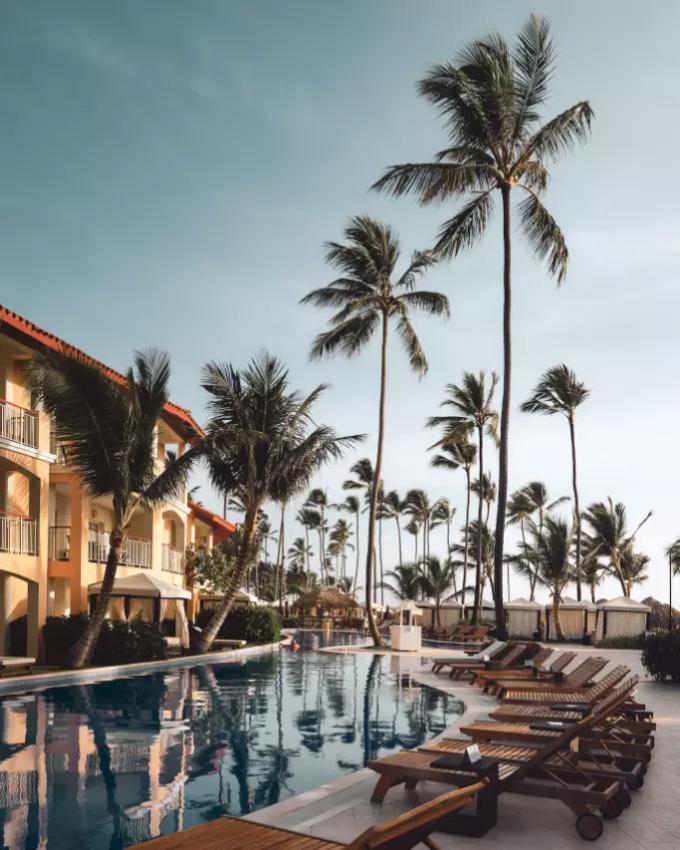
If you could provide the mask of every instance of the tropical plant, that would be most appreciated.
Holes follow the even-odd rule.
[[[584,547],[582,552],[581,571],[583,582],[590,588],[591,603],[596,603],[596,591],[603,578],[603,571],[596,554],[589,551],[587,547]]]
[[[396,490],[392,490],[384,495],[381,501],[380,510],[383,518],[393,519],[395,521],[397,532],[398,552],[399,564],[403,564],[403,557],[401,527],[400,521],[402,516],[405,512],[406,504],[400,497]]]
[[[472,622],[477,623],[481,599],[482,555],[484,547],[482,539],[484,525],[483,520],[484,460],[483,448],[485,431],[495,442],[497,438],[498,415],[493,406],[493,399],[498,380],[496,374],[492,373],[489,386],[484,371],[477,374],[464,372],[462,385],[449,384],[446,388],[447,398],[441,403],[441,407],[452,407],[454,414],[430,417],[427,422],[429,427],[444,427],[444,437],[437,445],[443,445],[452,439],[457,439],[462,434],[468,434],[476,430],[477,441],[478,475],[477,481],[479,497],[476,529],[478,536],[476,548],[476,573],[474,602]],[[499,633],[503,634],[504,626],[498,626]],[[472,525],[468,523],[466,530]],[[499,624],[505,620],[497,620]]]
[[[572,487],[574,502],[575,548],[575,575],[578,601],[582,599],[581,580],[581,520],[577,479],[576,443],[575,436],[575,411],[588,397],[590,392],[585,386],[566,365],[562,364],[547,370],[540,379],[530,398],[522,404],[521,409],[525,412],[547,415],[562,414],[568,422],[570,440],[572,468]]]
[[[605,569],[619,581],[623,595],[627,596],[628,587],[622,564],[627,556],[625,551],[634,549],[635,535],[652,515],[651,510],[630,534],[627,529],[627,519],[625,506],[621,502],[614,504],[611,498],[608,498],[607,503],[599,502],[591,504],[584,514],[584,518],[591,531],[583,536],[588,550],[599,559],[605,559]]]
[[[499,33],[472,42],[461,51],[458,61],[435,65],[419,85],[420,94],[434,104],[446,121],[450,145],[436,155],[433,162],[392,165],[372,187],[399,196],[413,192],[424,206],[459,197],[465,199],[462,208],[442,225],[434,251],[439,256],[451,259],[480,240],[490,220],[497,192],[501,195],[503,244],[503,340],[504,358],[501,412],[495,563],[497,623],[505,623],[502,590],[504,555],[504,537],[508,479],[509,424],[511,399],[511,195],[519,190],[523,197],[517,208],[520,224],[534,253],[547,263],[549,273],[561,283],[567,274],[568,252],[563,232],[541,201],[548,184],[548,164],[588,137],[593,113],[588,101],[578,102],[541,126],[539,110],[546,102],[554,66],[554,48],[547,20],[533,14],[518,36],[516,45],[511,49]]]
[[[431,463],[434,468],[453,470],[463,467],[466,477],[466,511],[464,532],[465,536],[463,558],[463,577],[462,582],[464,591],[467,585],[468,554],[469,550],[468,541],[468,533],[470,521],[471,473],[472,467],[476,461],[477,451],[475,445],[469,442],[467,430],[464,429],[454,433],[438,444],[440,453],[433,457]]]
[[[629,598],[632,596],[633,588],[635,585],[644,583],[648,578],[647,568],[650,560],[646,554],[634,551],[631,545],[624,549],[621,555],[621,560],[620,567],[625,587],[625,591],[624,595]]]
[[[385,577],[390,580],[383,582],[384,587],[391,592],[401,600],[418,600],[420,593],[420,586],[419,582],[420,574],[417,564],[413,563],[406,563],[395,566],[392,570],[387,572]]]
[[[303,537],[296,537],[287,552],[287,557],[290,565],[290,569],[300,573],[308,571],[308,561],[311,554],[308,545]]]
[[[45,351],[30,362],[29,382],[33,397],[51,419],[57,440],[68,445],[69,464],[78,475],[86,491],[93,497],[107,495],[111,497],[113,521],[105,570],[95,609],[84,631],[70,651],[66,663],[73,668],[80,668],[90,661],[106,616],[118,566],[124,552],[131,522],[136,512],[146,506],[158,505],[176,496],[201,452],[200,440],[180,456],[168,460],[161,471],[158,467],[156,441],[157,426],[168,398],[170,367],[168,356],[158,351],[136,354],[123,382],[114,381],[97,365],[82,356],[76,356],[59,351]]]
[[[310,531],[316,531],[320,522],[320,514],[315,510],[303,507],[298,512],[295,519],[303,526],[305,538],[307,561],[307,571],[311,574],[311,558],[313,554],[310,544],[309,537]]]
[[[414,289],[418,277],[434,263],[431,253],[416,252],[404,272],[393,280],[400,253],[399,240],[392,229],[365,216],[352,218],[345,232],[346,244],[330,243],[327,247],[326,261],[339,270],[340,276],[328,285],[310,292],[302,301],[316,306],[337,309],[330,321],[332,328],[316,337],[311,350],[312,359],[340,351],[349,357],[359,354],[377,330],[381,333],[380,392],[376,459],[374,469],[374,481],[381,482],[385,426],[385,405],[387,382],[388,331],[392,322],[406,350],[411,367],[421,377],[427,370],[427,359],[410,319],[412,311],[423,311],[432,315],[449,316],[448,298],[440,293]],[[372,486],[369,510],[366,573],[366,609],[371,635],[376,645],[383,645],[371,609],[375,531],[378,503],[378,489]]]
[[[423,534],[423,560],[427,559],[430,553],[429,538],[435,507],[428,495],[424,490],[415,488],[408,491],[405,498],[403,512],[412,518],[422,530]]]
[[[495,482],[492,481],[490,473],[485,473],[481,480],[476,480],[472,485],[472,492],[486,504],[486,513],[484,521],[488,526],[491,506],[496,499],[497,489]]]
[[[346,567],[347,549],[352,549],[354,548],[350,541],[352,537],[353,533],[349,525],[346,520],[340,518],[335,523],[330,532],[330,538],[331,542],[337,549],[337,553],[340,569],[336,569],[336,573],[338,580],[346,578]]]
[[[447,558],[450,557],[451,549],[451,528],[456,512],[456,508],[450,504],[449,500],[445,498],[440,498],[435,504],[433,508],[431,526],[433,529],[442,525],[446,526],[446,546]],[[457,591],[455,576],[454,574],[454,591]]]
[[[315,488],[310,491],[305,502],[305,507],[318,511],[319,519],[316,530],[319,536],[319,553],[321,569],[321,576],[323,581],[326,561],[326,535],[328,531],[328,524],[326,520],[326,512],[330,505],[326,491],[321,488]]]
[[[412,518],[404,527],[404,529],[407,533],[412,535],[414,539],[414,562],[418,562],[418,537],[420,529],[420,525],[416,519]]]
[[[433,601],[435,609],[435,620],[438,628],[441,628],[441,607],[443,603],[455,595],[454,587],[455,581],[456,564],[449,558],[442,561],[435,556],[429,556],[422,560],[418,566],[418,584],[423,597]]]
[[[668,626],[669,632],[673,627],[672,585],[673,576],[680,576],[680,538],[677,538],[666,550],[666,554],[669,564],[669,601],[668,607],[669,609]]]
[[[336,506],[339,510],[347,512],[354,516],[355,526],[355,554],[356,556],[354,578],[352,584],[353,592],[356,592],[360,561],[360,543],[359,539],[360,531],[360,521],[361,508],[359,500],[355,495],[348,495],[343,502]]]
[[[349,472],[355,477],[346,479],[343,483],[343,490],[359,490],[363,492],[363,498],[366,505],[366,509],[370,509],[371,497],[373,490],[374,475],[373,464],[369,458],[361,458],[352,465]],[[377,588],[378,584],[376,574],[377,565],[375,555],[375,539],[373,543],[374,552],[372,560],[373,568],[373,580],[372,589],[374,597],[374,602],[377,601]],[[355,587],[358,581],[358,571],[355,577]],[[357,527],[358,525],[358,515],[357,517]]]
[[[570,527],[563,519],[549,516],[545,520],[542,533],[535,532],[534,537],[535,558],[538,569],[538,581],[550,590],[552,597],[553,616],[556,636],[559,641],[564,639],[559,610],[562,592],[571,577],[570,552],[572,541],[572,531]]]
[[[533,523],[532,515],[534,511],[534,504],[524,488],[511,493],[506,510],[508,524],[519,525],[524,556],[527,552],[526,545],[526,527]],[[518,572],[528,578],[530,589],[530,600],[534,602],[537,577],[536,566],[521,556],[510,560],[515,563]]]
[[[211,483],[222,492],[240,487],[245,500],[242,539],[235,566],[222,600],[205,629],[195,637],[195,647],[200,653],[208,650],[232,606],[234,598],[248,569],[257,556],[256,525],[258,512],[268,500],[281,501],[289,499],[302,491],[316,472],[326,463],[340,458],[346,449],[356,445],[361,438],[356,436],[340,438],[330,426],[317,424],[312,417],[312,407],[326,388],[322,384],[305,397],[291,389],[288,374],[281,361],[266,353],[255,358],[244,371],[227,364],[210,363],[204,368],[203,385],[209,396],[208,409],[211,416],[206,439],[206,455]]]

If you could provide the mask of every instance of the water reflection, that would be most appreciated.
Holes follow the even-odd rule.
[[[214,664],[97,684],[58,688],[0,700],[0,804],[4,848],[120,848],[227,814],[243,815],[329,781],[394,748],[416,746],[454,721],[462,706],[453,698],[412,684],[409,674],[393,671],[390,659],[368,654],[337,655],[314,652],[324,637],[304,634],[304,651],[263,657],[243,665]],[[333,644],[353,638],[333,635]]]

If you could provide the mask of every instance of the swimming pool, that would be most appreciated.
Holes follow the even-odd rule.
[[[287,651],[253,658],[242,664],[209,664],[87,685],[66,686],[0,699],[0,805],[4,846],[24,850],[46,847],[50,850],[120,848],[222,816],[245,814],[318,786],[363,766],[368,759],[398,748],[416,746],[453,723],[462,710],[461,702],[446,694],[415,685],[408,674],[395,669],[397,658],[364,654],[330,654],[316,651],[324,639],[319,633],[301,634],[302,652]],[[352,635],[332,635],[333,644],[356,640]]]

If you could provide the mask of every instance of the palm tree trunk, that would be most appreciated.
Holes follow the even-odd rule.
[[[360,522],[360,513],[357,511],[355,518],[356,549],[357,549],[355,569],[353,588],[353,592],[356,593],[358,582],[358,578],[360,562],[360,549],[359,544]]]
[[[569,424],[571,448],[572,460],[572,484],[574,500],[574,514],[576,533],[576,549],[575,564],[577,595],[577,600],[581,600],[582,596],[581,581],[581,520],[579,504],[579,497],[577,483],[577,469],[574,420],[572,413],[569,417]]]
[[[366,570],[366,613],[370,632],[375,646],[383,646],[383,642],[376,625],[371,604],[373,573],[373,564],[375,556],[375,527],[379,490],[381,478],[385,422],[385,406],[386,386],[388,315],[384,312],[382,327],[381,358],[379,413],[377,450],[374,470],[373,485],[371,489],[369,513]]]
[[[559,600],[559,594],[557,588],[553,588],[553,615],[557,640],[562,641],[564,640],[564,636],[560,619]]]
[[[397,530],[398,544],[399,562],[400,566],[403,562],[402,543],[401,529],[399,519],[399,515],[395,515],[395,519]]]
[[[484,469],[483,458],[483,427],[478,427],[479,487],[478,512],[477,545],[475,588],[473,607],[473,611],[471,621],[474,626],[478,621],[478,615],[481,605],[482,561],[483,535],[483,488],[482,490]]]
[[[382,517],[378,518],[379,533],[378,535],[379,539],[378,543],[379,549],[379,563],[380,585],[380,597],[381,605],[384,605],[384,589],[383,585],[384,577],[383,549],[382,540]]]
[[[257,555],[256,528],[257,506],[247,510],[244,517],[243,534],[235,568],[225,590],[222,602],[201,633],[193,637],[193,648],[198,653],[204,653],[209,650],[233,604],[234,599],[252,562]]]
[[[450,527],[451,525],[450,520],[447,519],[446,524],[447,553],[447,559],[450,559],[451,548],[450,537]],[[457,592],[457,583],[456,579],[455,568],[452,568],[453,588],[454,596]]]
[[[503,569],[504,539],[508,482],[509,427],[511,396],[511,229],[510,186],[502,186],[503,214],[504,267],[503,279],[504,295],[503,322],[504,361],[502,402],[501,407],[498,487],[498,498],[494,556],[494,571],[496,598],[496,632],[499,639],[506,639],[505,613],[503,595]]]
[[[304,526],[305,532],[305,541],[306,551],[305,553],[307,569],[307,581],[309,581],[311,574],[310,550],[309,541],[309,529],[307,525]]]
[[[279,548],[280,554],[277,563],[280,563],[279,570],[279,610],[281,614],[283,610],[283,598],[286,592],[285,583],[285,518],[286,502],[282,502],[281,507],[281,513],[279,533]]]
[[[463,583],[462,587],[463,601],[464,603],[465,594],[467,587],[468,554],[469,536],[470,508],[471,492],[470,467],[466,467],[467,492],[466,493],[466,513],[464,539],[464,551],[463,574]]]
[[[69,651],[66,657],[65,666],[72,669],[79,669],[89,663],[94,652],[108,608],[118,566],[127,536],[127,531],[122,531],[122,520],[118,520],[110,536],[109,549],[105,571],[94,614],[90,619],[84,632]]]

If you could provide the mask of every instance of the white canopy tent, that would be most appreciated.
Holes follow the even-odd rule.
[[[155,622],[161,623],[165,619],[174,619],[176,635],[183,647],[189,647],[189,631],[185,605],[185,601],[191,598],[191,593],[149,573],[137,573],[132,575],[115,579],[106,617],[129,622],[138,619],[148,623]],[[102,581],[88,585],[88,594],[92,603],[101,592]]]
[[[597,609],[595,604],[583,600],[579,601],[569,597],[564,597],[559,605],[560,622],[565,640],[583,640],[586,636],[594,634],[596,629]],[[557,637],[551,603],[545,606],[546,626],[547,638],[554,641]]]
[[[440,609],[440,613],[441,627],[449,631],[458,624],[464,615],[464,608],[461,603],[453,599],[449,599],[441,604]],[[435,627],[435,620],[436,614],[434,601],[430,600],[424,600],[417,602],[423,613],[423,627],[426,629]]]
[[[508,635],[513,638],[525,638],[532,639],[541,631],[543,607],[540,603],[520,597],[505,604],[507,615]]]
[[[648,616],[651,612],[650,606],[627,597],[620,597],[610,600],[601,600],[597,605],[597,623],[596,634],[597,640],[614,637],[633,637],[645,632],[647,628]]]

